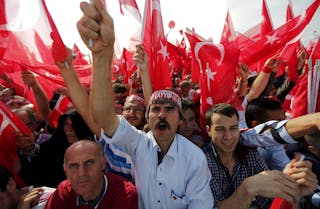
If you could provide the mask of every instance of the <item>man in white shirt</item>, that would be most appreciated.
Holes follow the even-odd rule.
[[[72,69],[67,69],[63,63],[58,64],[62,71],[71,99],[82,116],[90,127],[101,129],[100,140],[115,144],[129,154],[135,166],[135,181],[139,198],[139,209],[150,208],[190,209],[213,208],[213,199],[209,184],[211,176],[204,153],[185,138],[176,133],[181,119],[181,98],[174,92],[163,90],[154,92],[150,98],[146,113],[146,118],[151,130],[148,134],[138,130],[127,122],[123,116],[117,116],[113,108],[115,100],[112,89],[111,66],[113,55],[114,31],[112,19],[106,11],[104,5],[99,1],[94,1],[93,5],[83,2],[80,6],[84,15],[77,24],[80,35],[92,52],[93,58],[92,86],[89,97],[85,95],[76,75]],[[89,39],[93,40],[93,47],[89,43]],[[93,38],[90,34],[95,34]]]

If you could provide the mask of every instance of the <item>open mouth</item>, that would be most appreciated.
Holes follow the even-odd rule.
[[[162,131],[168,129],[170,129],[170,127],[168,123],[166,122],[168,121],[159,121],[156,126],[156,128]]]

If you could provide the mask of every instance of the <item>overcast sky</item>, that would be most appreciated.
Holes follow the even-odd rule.
[[[236,30],[240,32],[244,32],[261,21],[261,12],[262,0],[222,0],[218,1],[210,0],[160,0],[165,32],[169,32],[168,22],[171,20],[175,21],[176,27],[170,31],[168,38],[170,41],[182,39],[178,31],[187,27],[191,27],[195,28],[196,32],[205,38],[213,37],[214,42],[220,41],[220,36],[225,19],[227,8],[229,9]],[[66,45],[72,47],[73,43],[77,43],[82,51],[86,52],[88,51],[81,41],[76,29],[76,23],[81,15],[79,7],[80,0],[46,0],[50,12]],[[125,12],[125,16],[120,15],[118,0],[107,0],[107,2],[110,12],[114,19],[116,30],[116,35],[121,46],[127,46],[129,39],[139,26],[139,24],[130,14]],[[285,22],[286,8],[289,0],[267,0],[267,2],[274,26],[277,27]],[[315,37],[313,31],[317,30],[320,34],[320,11],[318,10],[313,19],[312,22],[305,32],[303,39],[304,43]],[[291,0],[293,7],[294,14],[298,15],[304,11],[314,0]],[[138,4],[141,13],[143,13],[145,0],[136,0]]]

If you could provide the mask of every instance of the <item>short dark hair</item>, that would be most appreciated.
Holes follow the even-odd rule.
[[[231,117],[235,115],[236,115],[237,119],[239,119],[239,115],[237,110],[231,105],[226,103],[219,103],[214,105],[210,108],[207,111],[205,116],[207,125],[209,126],[213,125],[211,123],[211,117],[213,113],[221,114],[226,116]]]
[[[6,188],[8,183],[11,177],[12,179],[13,177],[13,176],[11,172],[5,167],[1,165],[0,166],[0,189],[2,192],[6,191]]]
[[[254,121],[258,121],[259,123],[263,123],[269,120],[269,116],[267,112],[267,110],[268,110],[272,111],[281,109],[282,107],[280,102],[274,99],[267,97],[260,97],[262,98],[257,98],[252,100],[247,104],[245,112],[245,119],[248,127],[251,128],[252,126],[252,122]]]
[[[194,103],[189,99],[187,98],[182,98],[181,100],[182,106],[181,110],[184,111],[188,109],[192,109],[190,110],[195,111]]]

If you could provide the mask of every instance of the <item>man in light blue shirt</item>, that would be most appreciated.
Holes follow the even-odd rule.
[[[114,109],[114,99],[111,76],[111,66],[113,55],[114,33],[113,22],[101,1],[94,1],[93,6],[83,1],[80,6],[84,14],[77,26],[82,39],[92,51],[93,61],[92,84],[89,98],[82,91],[72,70],[64,69],[63,64],[60,66],[73,102],[82,114],[89,126],[96,130],[98,126],[101,130],[100,139],[110,144],[114,144],[120,147],[129,154],[135,166],[135,182],[139,197],[139,209],[157,208],[170,209],[208,209],[213,207],[213,198],[209,184],[211,176],[204,153],[190,141],[176,133],[181,119],[181,99],[176,93],[165,90],[156,91],[151,96],[146,113],[146,118],[151,130],[148,134],[138,130],[132,126],[121,116],[117,116]]]

